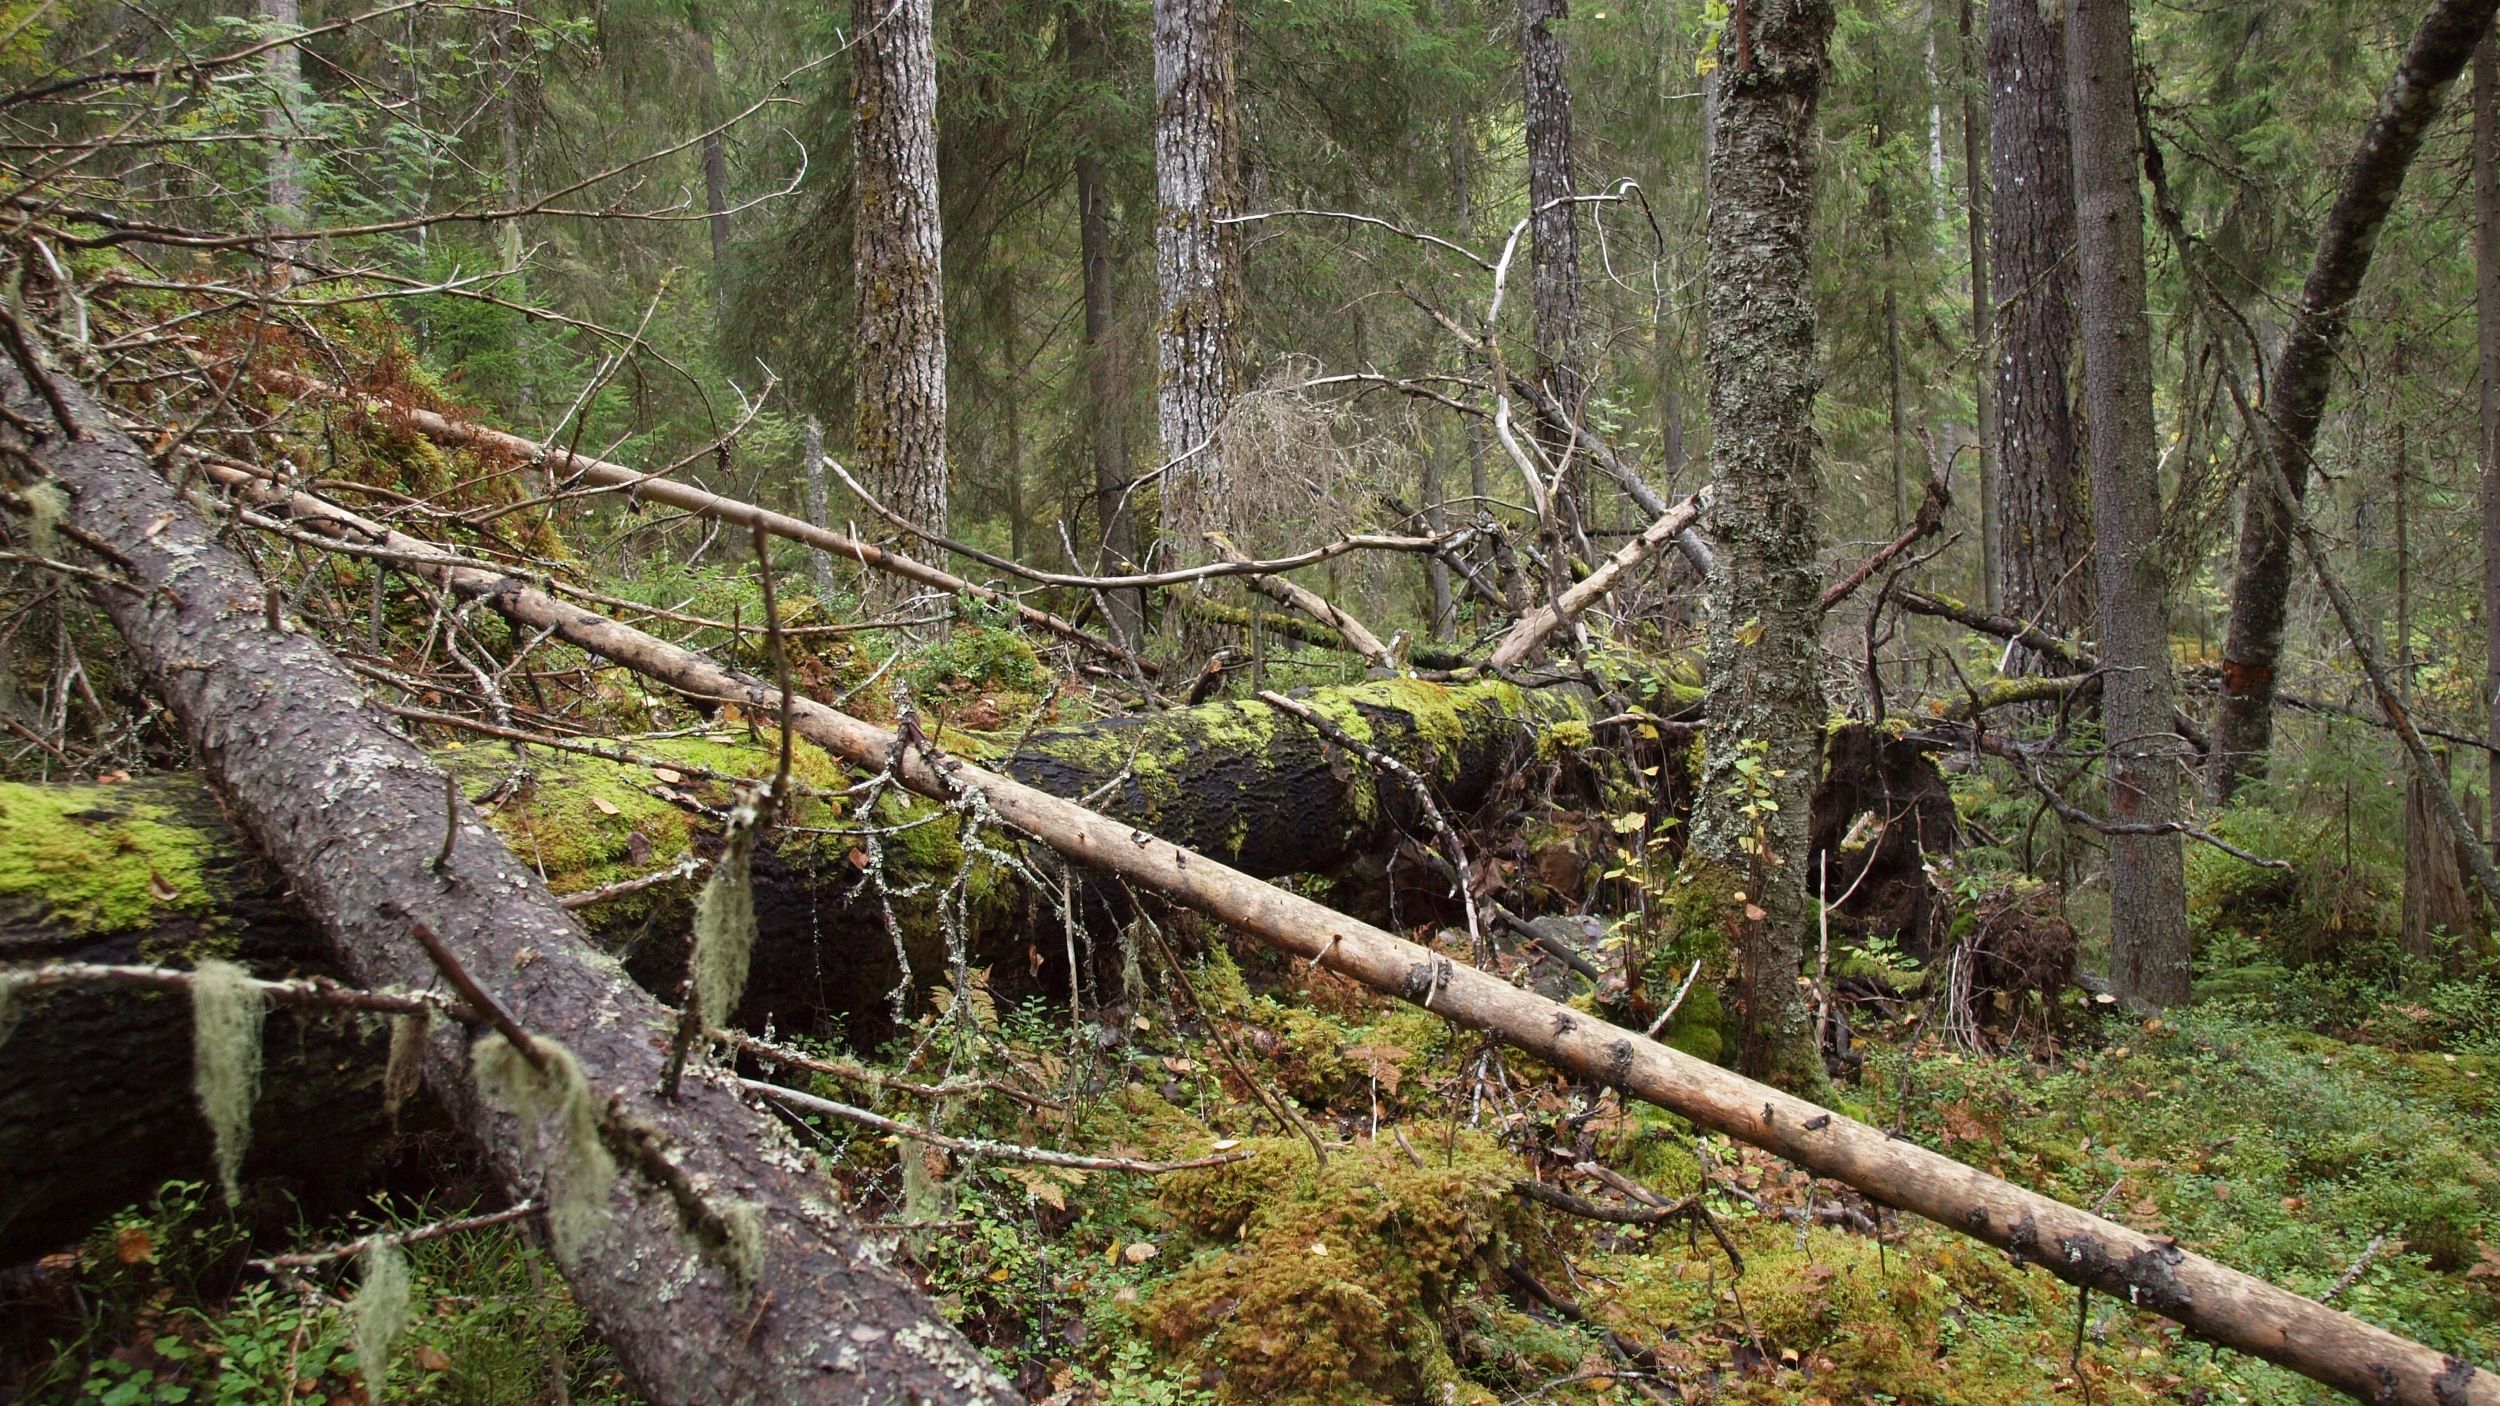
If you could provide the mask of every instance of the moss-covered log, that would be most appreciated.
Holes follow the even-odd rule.
[[[203,956],[229,957],[266,976],[335,974],[324,941],[196,779],[169,777],[115,785],[0,788],[0,963],[48,960],[189,964]],[[1378,848],[1408,817],[1405,791],[1378,783],[1299,723],[1253,701],[1036,730],[1022,744],[949,734],[946,743],[1062,795],[1088,795],[1132,823],[1268,875],[1326,870]],[[209,1166],[207,1129],[190,1106],[190,1029],[178,998],[113,989],[29,995],[0,1065],[0,1256],[47,1249],[169,1177],[200,1177]],[[735,778],[770,773],[772,750],[740,734],[637,743],[632,761],[497,744],[435,750],[506,844],[559,894],[584,892],[711,853]],[[806,796],[756,866],[759,939],[741,1023],[813,1030],[834,1015],[873,1038],[902,975],[876,893],[862,882],[863,839],[849,801]],[[315,1202],[361,1194],[387,1145],[376,1084],[385,1036],[377,1019],[279,1011],[271,1027],[269,1075],[246,1173]],[[1451,806],[1470,806],[1505,765],[1533,749],[1531,718],[1565,715],[1577,705],[1560,695],[1533,701],[1503,683],[1459,689],[1386,680],[1318,694],[1314,707],[1429,776]],[[895,794],[869,815],[916,973],[925,980],[946,971],[933,891],[966,864],[954,819],[919,799]],[[684,969],[692,881],[660,885],[579,911],[587,929],[644,987],[671,999]],[[975,874],[972,938],[986,959],[1021,957],[1033,897],[985,872]],[[817,752],[802,750],[798,778],[827,795],[859,779]]]

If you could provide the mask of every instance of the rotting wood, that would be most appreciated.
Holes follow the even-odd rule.
[[[961,806],[976,805],[1078,863],[1120,876],[1275,947],[1498,1039],[1564,1070],[1599,1081],[1993,1246],[2062,1278],[2172,1319],[2210,1341],[2254,1355],[2367,1401],[2397,1406],[2500,1406],[2500,1377],[2181,1248],[2173,1238],[2150,1236],[2029,1190],[1576,1010],[1066,800],[959,760],[903,746],[894,734],[802,696],[792,701],[792,725],[800,737],[856,765],[893,768],[908,789]],[[438,578],[515,619],[694,695],[734,699],[760,714],[778,706],[777,686],[510,580],[447,564]]]
[[[1374,667],[1395,671],[1397,664],[1390,651],[1370,629],[1316,593],[1282,576],[1255,575],[1245,578],[1252,589],[1303,612],[1340,636],[1346,645]],[[1220,532],[1208,532],[1204,537],[1224,561],[1235,563],[1246,562],[1251,559]]]
[[[538,1037],[570,1049],[612,1112],[654,1132],[650,1148],[707,1197],[746,1202],[761,1211],[761,1257],[740,1268],[692,1243],[669,1196],[634,1174],[616,1180],[602,1234],[557,1241],[557,1260],[584,1309],[641,1388],[657,1402],[1014,1401],[1014,1392],[830,1206],[830,1192],[785,1134],[717,1075],[691,1080],[676,1105],[654,1099],[665,1011],[592,950],[540,881],[464,806],[445,816],[443,775],[410,743],[378,723],[350,676],[317,641],[266,622],[262,581],[81,390],[57,388],[82,436],[9,437],[16,454],[72,491],[74,522],[109,544],[148,593],[98,592],[141,670],[172,707],[237,815],[335,944],[353,977],[368,988],[425,989],[435,968],[409,939],[417,923],[437,931]],[[566,1150],[559,1120],[536,1128],[491,1107],[474,1086],[467,1034],[444,1021],[427,1046],[426,1081],[480,1144],[494,1173],[516,1199],[531,1194]],[[0,363],[0,401],[36,425],[53,413],[17,366]],[[428,869],[448,820],[461,840],[437,871]]]

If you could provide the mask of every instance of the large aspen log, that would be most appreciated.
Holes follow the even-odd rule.
[[[830,1190],[779,1126],[712,1073],[690,1079],[673,1102],[656,1095],[671,1016],[591,948],[533,871],[494,838],[467,804],[447,804],[445,775],[371,712],[347,672],[315,641],[274,624],[266,586],[82,391],[61,383],[39,395],[18,366],[0,362],[0,394],[15,425],[52,425],[51,399],[75,422],[47,433],[11,432],[9,448],[72,494],[71,524],[111,548],[129,588],[97,588],[139,668],[171,706],[236,816],[331,938],[347,971],[366,987],[432,988],[440,978],[411,933],[422,923],[537,1037],[561,1042],[579,1062],[596,1102],[652,1131],[649,1143],[705,1205],[755,1207],[758,1241],[741,1266],[694,1241],[677,1202],[637,1166],[614,1179],[602,1233],[555,1237],[557,1262],[586,1312],[644,1392],[657,1402],[1008,1402],[1013,1391],[837,1210]],[[570,1155],[564,1116],[525,1120],[491,1106],[474,1083],[468,1032],[440,1027],[426,1048],[425,1079],[513,1196],[535,1194]]]
[[[2360,1399],[2389,1406],[2500,1406],[2500,1377],[2156,1238],[2048,1198],[1553,1001],[1079,805],[964,761],[902,746],[893,734],[802,696],[791,703],[791,726],[808,741],[860,766],[894,766],[911,790],[964,803],[973,792],[988,812],[1077,862],[1121,876],[1281,950],[1489,1034],[1556,1067],[1608,1085],[2004,1250],[2063,1279],[2173,1319],[2200,1337],[2266,1359]],[[734,700],[761,714],[779,707],[776,686],[493,573],[464,568],[446,563],[430,570],[451,589],[690,694]],[[385,540],[407,568],[421,570],[426,544],[393,533]]]

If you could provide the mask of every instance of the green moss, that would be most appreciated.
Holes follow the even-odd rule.
[[[88,934],[140,931],[159,925],[170,914],[210,918],[220,906],[207,873],[217,851],[208,833],[165,810],[107,786],[50,787],[0,783],[0,902],[27,906],[49,920]]]
[[[1421,1165],[1394,1141],[1361,1141],[1332,1155],[1323,1172],[1290,1140],[1262,1140],[1252,1161],[1173,1176],[1164,1187],[1162,1207],[1186,1227],[1200,1248],[1196,1260],[1143,1305],[1142,1319],[1167,1352],[1223,1369],[1219,1400],[1268,1406],[1304,1402],[1476,1399],[1453,1359],[1441,1322],[1462,1289],[1506,1259],[1524,1215],[1509,1189],[1517,1164],[1489,1139],[1466,1132],[1446,1160],[1438,1143]]]

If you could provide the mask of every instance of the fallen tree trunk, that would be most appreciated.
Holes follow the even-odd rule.
[[[265,585],[81,390],[57,383],[33,387],[19,367],[0,362],[0,395],[15,426],[49,426],[59,405],[65,433],[11,432],[9,448],[71,492],[71,524],[110,548],[125,586],[96,589],[140,669],[172,707],[234,812],[331,938],[349,974],[369,988],[429,989],[441,976],[411,935],[425,928],[538,1039],[559,1042],[577,1059],[602,1118],[644,1128],[644,1157],[606,1189],[600,1233],[555,1237],[556,1258],[578,1300],[642,1390],[659,1402],[1010,1402],[1015,1394],[831,1205],[831,1192],[776,1123],[712,1074],[690,1079],[673,1103],[657,1096],[669,1014],[596,954],[534,873],[497,841],[418,749],[375,719],[349,676],[317,642],[279,626]],[[439,1027],[426,1044],[425,1079],[515,1199],[534,1194],[576,1156],[563,1113],[523,1120],[490,1104],[474,1082],[468,1033]],[[685,1226],[740,1204],[755,1209],[753,1253],[731,1256],[697,1242]]]
[[[364,414],[402,426],[437,443],[474,448],[546,467],[551,474],[568,473],[587,484],[620,490],[630,499],[660,503],[720,522],[761,528],[772,534],[950,594],[961,595],[1013,611],[1023,622],[1109,657],[1131,663],[1153,675],[1159,666],[1062,618],[908,556],[766,509],[680,482],[401,403],[367,396],[284,370],[263,367],[254,372],[257,379],[292,393],[333,399]]]
[[[2364,1400],[2394,1406],[2500,1406],[2500,1377],[2145,1234],[2043,1196],[1560,1004],[1063,799],[963,761],[901,746],[895,735],[802,696],[791,702],[792,727],[810,742],[860,766],[893,766],[911,790],[963,804],[975,792],[987,811],[1080,864],[1109,871],[1287,952],[1494,1036],[1561,1069],[1601,1082],[1993,1245],[2066,1280],[2170,1317],[2201,1337],[2263,1358]],[[447,566],[437,572],[445,584],[508,615],[691,694],[732,699],[759,713],[778,708],[777,687],[515,582]]]

